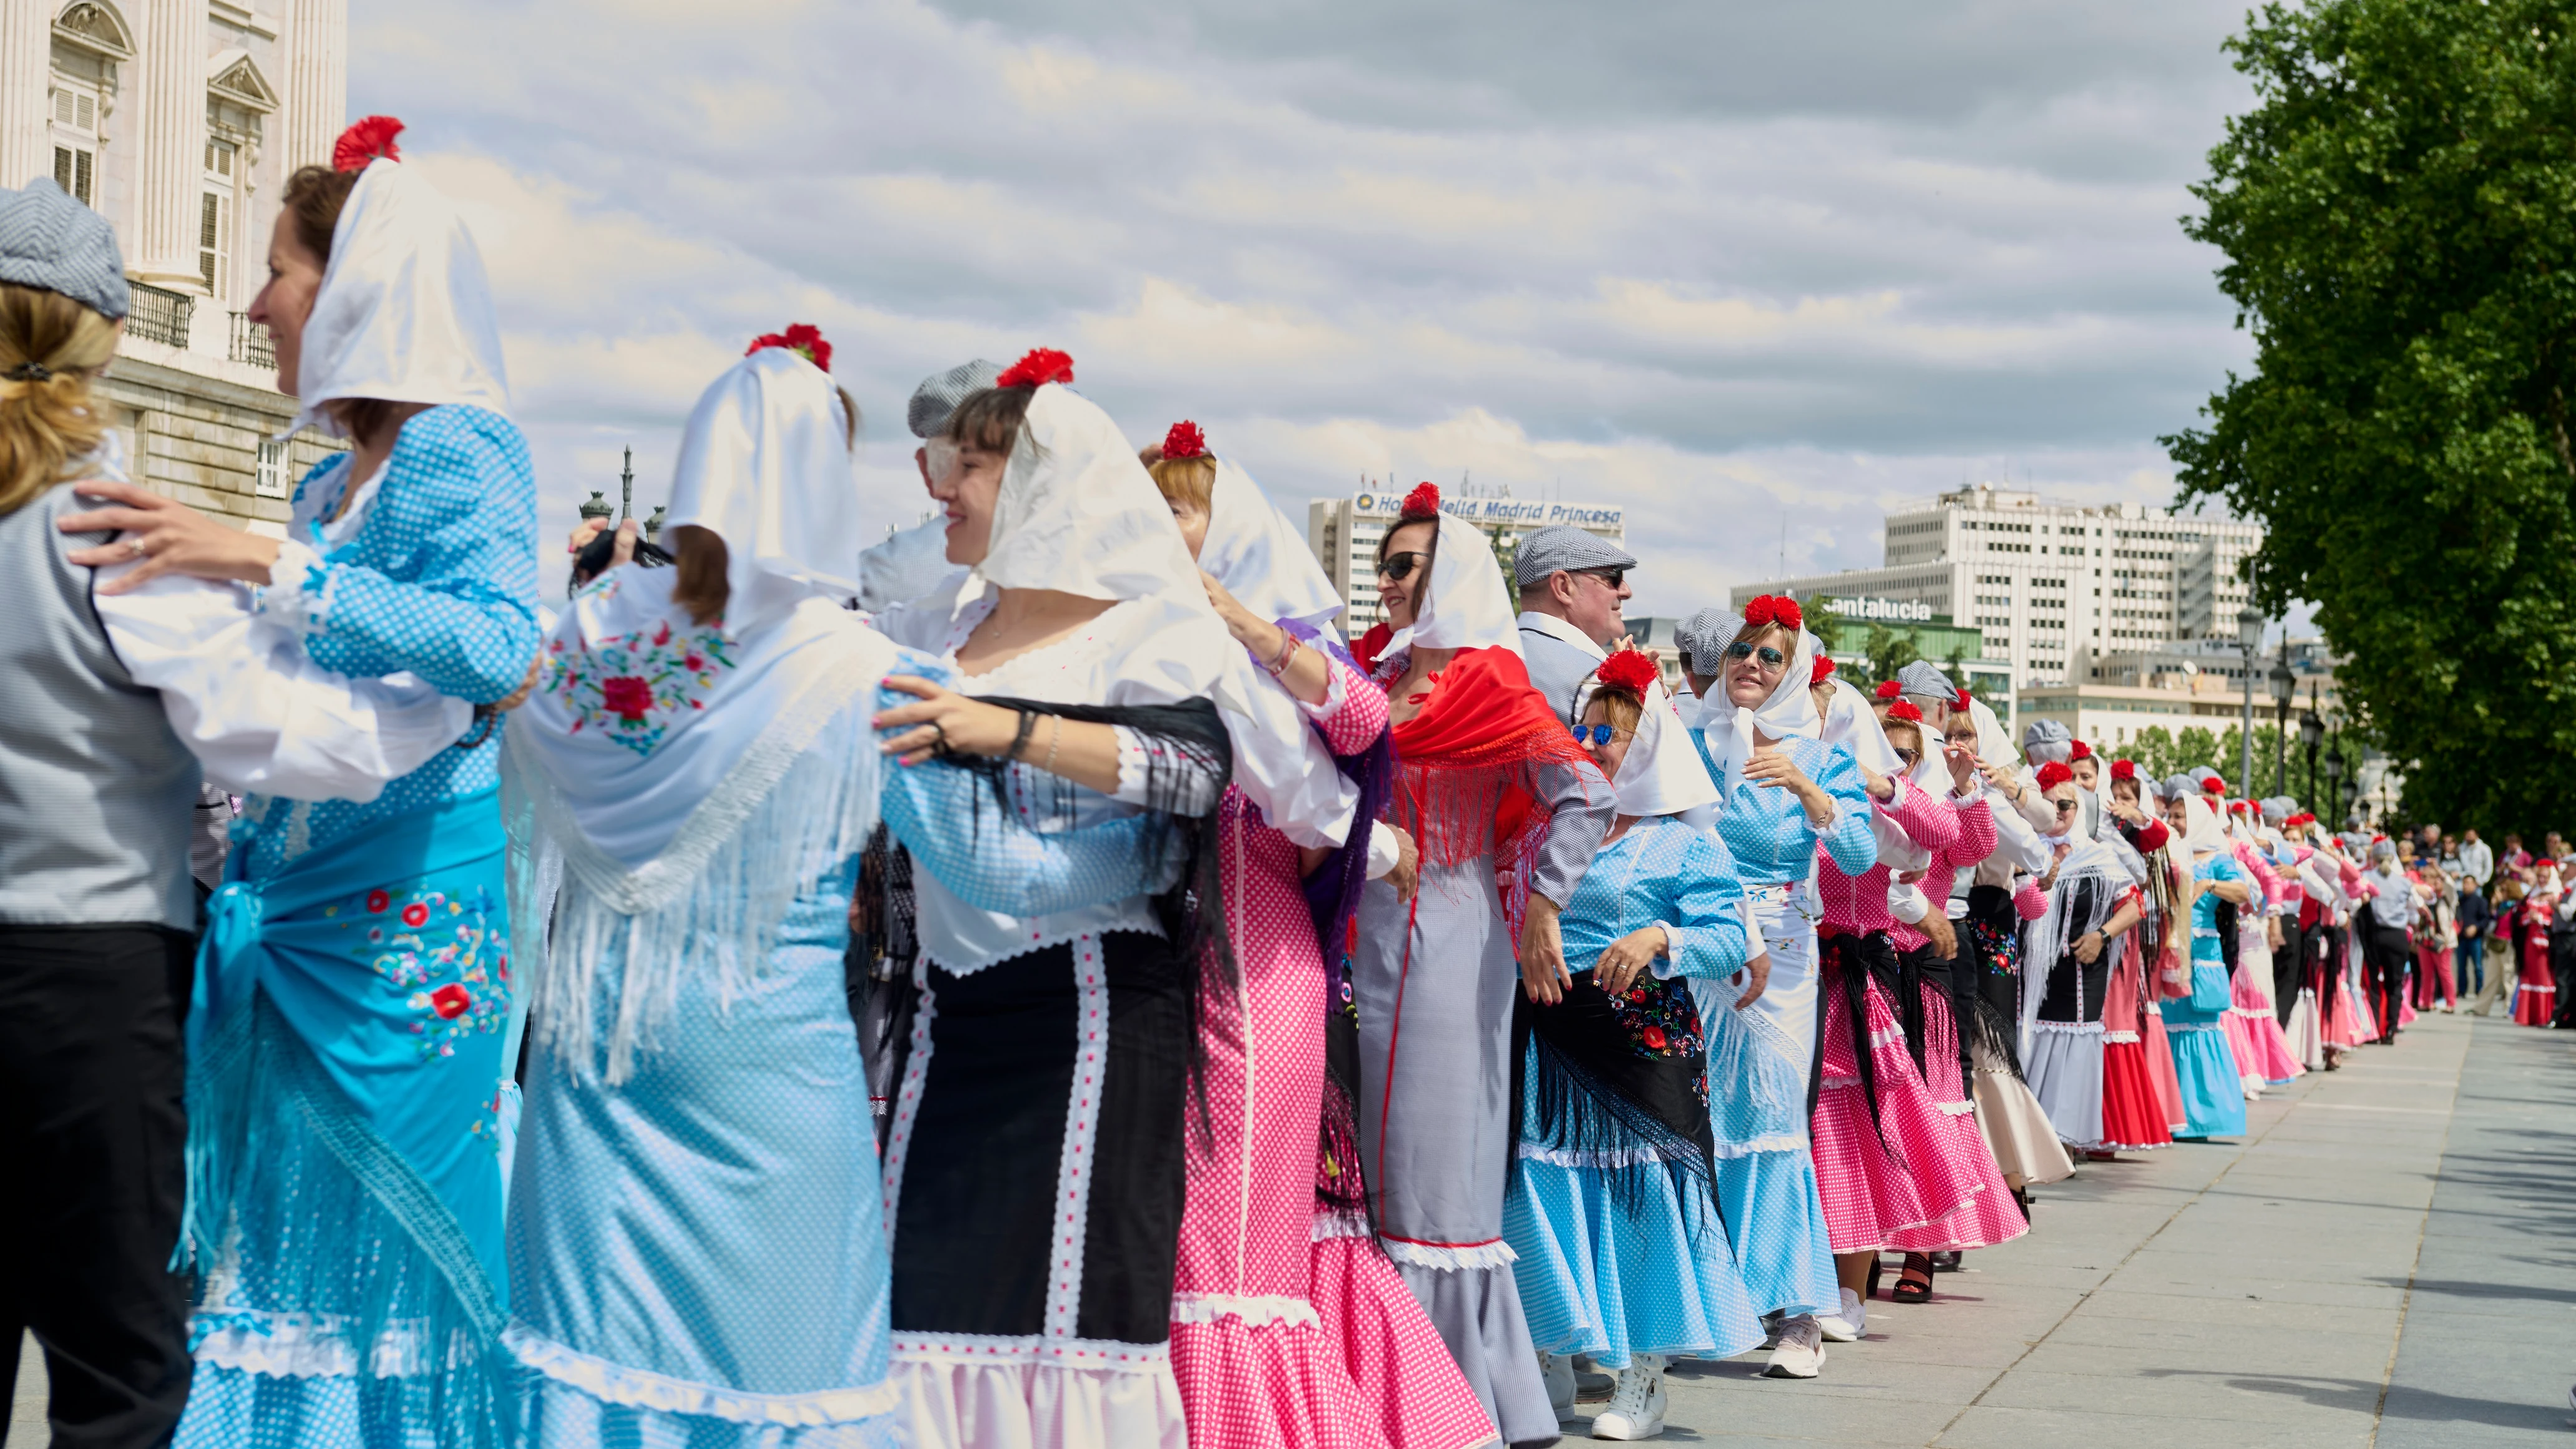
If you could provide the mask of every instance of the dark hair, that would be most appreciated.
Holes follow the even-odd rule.
[[[1432,525],[1430,546],[1423,551],[1426,555],[1423,565],[1417,572],[1418,583],[1414,584],[1417,618],[1420,611],[1419,601],[1427,597],[1428,580],[1437,562],[1439,529],[1437,517],[1408,517],[1401,518],[1381,535],[1376,545],[1376,562],[1383,564],[1394,534],[1402,528],[1418,523]]]
[[[941,434],[944,438],[962,448],[1008,455],[1025,429],[1026,413],[1035,388],[988,388],[970,395],[955,408]]]
[[[280,202],[292,222],[297,243],[327,267],[339,219],[362,173],[307,164],[291,174]],[[326,406],[350,437],[363,443],[380,435],[398,404],[384,399],[352,398],[331,401]]]

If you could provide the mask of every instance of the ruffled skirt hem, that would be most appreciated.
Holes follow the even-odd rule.
[[[2072,1176],[2075,1167],[2050,1122],[2025,1083],[2005,1071],[1980,1068],[1972,1073],[1972,1099],[1976,1122],[2006,1182],[2014,1187],[2050,1183]]]
[[[1534,1344],[1542,1353],[1588,1353],[1598,1365],[1625,1368],[1636,1353],[1727,1358],[1757,1345],[1765,1336],[1702,1178],[1675,1179],[1660,1163],[1610,1171],[1521,1159],[1505,1206],[1505,1232],[1519,1256],[1515,1277]],[[1611,1172],[1630,1174],[1614,1185]],[[1695,1183],[1697,1200],[1685,1200]]]
[[[1000,1352],[985,1362],[964,1351],[896,1349],[889,1382],[895,1386],[901,1415],[915,1443],[995,1449],[1129,1449],[1187,1449],[1186,1414],[1170,1363],[1158,1350],[1134,1355],[1138,1362],[1087,1368]]]
[[[1321,1219],[1312,1247],[1309,1300],[1358,1397],[1361,1414],[1379,1430],[1390,1449],[1468,1449],[1497,1442],[1496,1430],[1412,1291],[1360,1224],[1357,1231],[1324,1231],[1353,1225]]]

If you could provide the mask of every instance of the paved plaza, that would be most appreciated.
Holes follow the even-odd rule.
[[[2076,1180],[2039,1190],[2036,1233],[2004,1249],[1974,1254],[1926,1306],[1873,1303],[1867,1341],[1832,1347],[1822,1378],[1807,1383],[1758,1378],[1759,1357],[1676,1366],[1667,1442],[1741,1446],[1805,1444],[2001,1449],[2264,1449],[2315,1446],[2439,1449],[2570,1443],[2569,1383],[2576,1380],[2576,1037],[2436,1014],[2423,1020],[2398,1047],[2366,1049],[2347,1070],[2305,1078],[2252,1107],[2244,1143],[2189,1144],[2082,1169]],[[43,1446],[41,1370],[30,1346],[5,1449]]]

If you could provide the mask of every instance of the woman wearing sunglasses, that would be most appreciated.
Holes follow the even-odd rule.
[[[1790,1064],[1805,1091],[1816,1046],[1815,926],[1820,911],[1807,885],[1820,844],[1844,872],[1862,874],[1877,861],[1868,798],[1856,763],[1848,751],[1824,743],[1811,691],[1814,644],[1795,600],[1765,596],[1754,599],[1718,656],[1718,675],[1699,702],[1698,727],[1702,756],[1721,792],[1720,832],[1735,860],[1770,967],[1767,985],[1743,1014],[1761,1048]],[[1823,1360],[1823,1331],[1812,1315],[1840,1311],[1841,1299],[1803,1111],[1784,1126],[1729,1123],[1719,1106],[1746,1085],[1712,1076],[1711,1091],[1721,1202],[1757,1308],[1780,1319],[1770,1376],[1813,1378]]]
[[[1521,1305],[1504,1228],[1504,1190],[1513,1149],[1511,1028],[1515,969],[1532,1001],[1555,1003],[1570,984],[1557,919],[1591,864],[1615,812],[1611,785],[1527,679],[1515,614],[1487,539],[1475,527],[1441,514],[1437,489],[1424,483],[1405,498],[1401,522],[1382,539],[1377,582],[1388,620],[1363,637],[1355,654],[1388,695],[1396,769],[1388,820],[1418,842],[1418,885],[1409,898],[1382,880],[1363,891],[1351,971],[1359,1019],[1362,1165],[1378,1236],[1507,1442],[1550,1439],[1559,1432]]]
[[[2141,912],[2136,879],[2112,850],[2081,829],[2082,798],[2068,764],[2051,760],[2040,767],[2036,783],[2059,823],[2046,837],[2057,858],[2047,914],[2027,932],[2028,954],[2022,1005],[2021,1043],[2025,1076],[2062,1140],[2077,1150],[2103,1149],[2103,1008],[2122,935],[2139,921]]]

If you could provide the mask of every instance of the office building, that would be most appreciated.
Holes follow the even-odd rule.
[[[1400,520],[1402,501],[1408,489],[1366,487],[1348,498],[1316,500],[1309,505],[1309,543],[1346,602],[1345,628],[1353,638],[1382,620],[1374,570],[1379,539]],[[1617,505],[1467,496],[1444,488],[1442,510],[1484,530],[1507,579],[1519,539],[1530,531],[1557,524],[1573,525],[1625,546],[1624,510]]]

